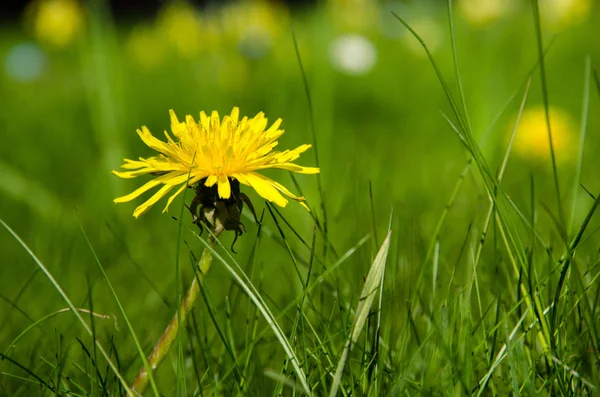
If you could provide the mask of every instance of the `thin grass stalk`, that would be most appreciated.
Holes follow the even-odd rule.
[[[190,286],[179,307],[178,311],[174,316],[157,343],[148,359],[150,368],[155,371],[167,354],[171,346],[178,336],[180,325],[184,325],[185,321],[194,307],[200,295],[200,287],[199,280],[211,269],[213,256],[209,249],[205,248],[200,259],[198,266],[198,277],[194,277]],[[148,385],[149,377],[146,368],[141,367],[130,388],[139,394],[143,394]],[[214,245],[214,239],[210,239],[210,244]]]
[[[532,7],[537,43],[538,52],[540,63],[540,71],[542,94],[543,103],[545,111],[545,118],[547,129],[551,160],[555,191],[557,202],[557,207],[559,215],[561,237],[563,237],[565,245],[568,249],[568,243],[566,233],[566,225],[564,209],[562,203],[560,190],[557,164],[551,126],[549,106],[549,97],[544,59],[542,33],[540,13],[539,4],[538,0],[532,0]]]
[[[567,233],[570,237],[575,216],[577,205],[578,193],[582,168],[586,134],[587,132],[587,125],[590,97],[591,75],[591,59],[588,54],[585,63],[584,82],[581,119],[580,132],[579,153],[574,182],[572,197],[572,204],[571,213],[567,230]]]
[[[310,126],[311,135],[315,158],[315,163],[316,167],[320,168],[319,162],[318,147],[316,136],[316,130],[314,120],[314,112],[311,93],[306,74],[300,53],[294,28],[292,27],[292,38],[297,59],[301,74],[307,100]],[[324,196],[321,173],[317,173],[317,180],[318,188],[320,199],[320,205],[323,218],[323,230],[324,240],[328,242],[328,221]],[[324,242],[322,255],[325,260],[327,256],[328,244]]]
[[[38,258],[29,247],[9,225],[0,218],[0,223],[17,241],[25,250],[47,277],[57,291],[65,301],[75,316],[87,332],[89,336],[94,337],[91,328],[83,318],[79,312],[65,292],[42,262]],[[124,387],[126,392],[129,397],[135,397],[134,393],[128,386],[125,380],[117,367],[111,359],[110,356],[97,338],[93,338],[93,340],[117,378]],[[2,355],[3,359],[7,359],[7,356]]]

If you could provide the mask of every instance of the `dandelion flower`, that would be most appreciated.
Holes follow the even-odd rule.
[[[370,35],[380,28],[380,16],[382,8],[378,1],[370,0],[331,0],[327,2],[329,10],[328,16],[335,31],[339,34],[361,34]]]
[[[431,52],[437,51],[442,43],[443,34],[440,26],[436,20],[430,17],[426,16],[415,19],[411,24],[411,27],[420,35],[427,44],[428,47]],[[414,54],[418,56],[426,56],[422,46],[413,36],[410,32],[406,31],[402,37],[403,40],[408,49]]]
[[[514,145],[515,152],[522,156],[534,161],[546,161],[550,159],[550,147],[548,139],[548,134],[545,111],[543,107],[539,106],[525,111],[522,115],[515,138]],[[573,122],[569,114],[565,111],[557,107],[549,107],[549,114],[551,126],[552,141],[556,159],[559,163],[566,163],[573,159],[576,145],[574,134],[574,129]]]
[[[185,188],[201,183],[208,188],[217,185],[219,199],[229,199],[232,194],[232,185],[242,184],[253,188],[261,197],[282,207],[286,206],[288,202],[285,196],[297,201],[306,208],[303,197],[297,197],[281,184],[261,174],[260,171],[272,168],[282,169],[298,173],[309,174],[319,173],[319,168],[298,166],[292,162],[312,146],[307,143],[292,150],[272,151],[278,144],[277,140],[284,132],[280,127],[282,120],[278,119],[267,129],[267,119],[262,112],[252,118],[244,117],[240,120],[238,107],[234,107],[231,113],[221,119],[215,110],[209,117],[202,111],[198,123],[191,116],[187,116],[185,122],[180,122],[172,109],[170,112],[172,137],[165,130],[166,142],[162,141],[153,136],[146,126],[136,131],[145,144],[158,152],[158,156],[136,160],[126,159],[122,167],[126,171],[112,171],[117,176],[123,178],[132,178],[149,174],[156,177],[129,194],[115,199],[115,203],[127,202],[136,198],[150,189],[161,186],[155,194],[135,209],[133,214],[136,218],[145,213],[153,205],[176,188],[178,189],[169,198],[163,212],[167,211],[170,204]]]
[[[561,28],[573,23],[579,22],[586,19],[589,16],[593,6],[593,2],[590,0],[551,0],[544,2],[544,6],[540,8],[541,18],[554,28]]]
[[[459,6],[459,10],[467,21],[474,25],[482,26],[483,25],[487,25],[501,18],[510,12],[515,6],[514,0],[461,0],[458,5]]]
[[[175,48],[179,55],[186,58],[192,58],[198,54],[202,47],[202,42],[203,34],[200,16],[193,6],[185,2],[170,2],[159,12],[158,23],[158,29],[164,34],[167,41]]]
[[[126,45],[126,50],[131,58],[140,66],[148,70],[152,69],[160,65],[164,61],[166,50],[165,42],[161,39],[157,30],[152,26],[141,24],[134,27],[127,38]]]
[[[32,25],[34,36],[45,43],[58,48],[62,48],[67,46],[74,41],[83,28],[85,18],[83,9],[77,0],[40,0],[32,2],[26,13],[26,22]]]

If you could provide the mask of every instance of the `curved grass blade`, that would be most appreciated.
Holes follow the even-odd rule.
[[[559,217],[561,224],[561,235],[564,240],[565,246],[568,246],[565,217],[560,192],[558,176],[558,171],[552,134],[549,110],[549,98],[545,65],[541,26],[541,20],[538,0],[532,0],[532,6],[537,42],[538,55],[540,68],[540,72],[543,104],[545,111],[545,116],[547,128],[553,174]]]
[[[149,363],[137,336],[120,300],[107,274],[88,237],[78,217],[78,222],[83,235],[94,258],[116,302],[124,318],[130,333],[133,339],[139,354],[147,371],[152,390],[155,396],[160,396],[155,382],[153,377],[153,373]]]
[[[71,301],[68,296],[49,271],[28,246],[11,227],[0,218],[0,223],[17,241],[24,249],[48,278],[56,290],[60,294],[76,317],[82,325],[87,333],[93,338],[93,333],[90,327],[80,314],[78,310]],[[94,338],[94,342],[98,348],[119,381],[120,381],[129,397],[137,397],[129,387],[127,383],[100,342]]]
[[[579,153],[574,181],[571,213],[567,233],[570,235],[575,215],[575,211],[577,206],[577,199],[581,173],[587,128],[588,113],[590,98],[591,72],[591,60],[589,54],[586,59],[585,66],[584,82],[581,119]]]
[[[215,258],[219,260],[242,289],[257,307],[267,322],[282,346],[295,371],[306,394],[312,396],[311,390],[304,373],[300,366],[299,361],[284,333],[277,322],[274,316],[251,281],[237,262],[223,245],[219,239],[215,238],[215,240],[228,254],[236,269],[229,264],[209,243],[202,238],[197,233],[193,232],[195,236]],[[207,228],[207,232],[214,236],[214,234]]]
[[[360,298],[358,303],[350,337],[346,343],[336,369],[332,386],[329,395],[331,397],[335,397],[339,389],[344,368],[350,351],[352,347],[357,341],[365,324],[378,289],[382,281],[391,239],[391,230],[389,230],[387,235],[374,260],[363,287]]]
[[[314,113],[311,93],[299,49],[295,33],[292,25],[292,36],[296,55],[301,74],[307,100],[312,141],[315,158],[315,167],[320,168],[319,162],[318,149],[314,119]],[[323,216],[323,231],[324,239],[328,241],[328,224],[326,208],[323,190],[321,173],[317,173],[317,181],[321,204],[320,206]],[[328,246],[328,244],[323,244],[323,257],[326,257]]]
[[[36,321],[31,324],[21,332],[13,340],[8,346],[3,355],[8,355],[8,351],[15,346],[18,342],[20,340],[34,328],[46,320],[51,318],[59,314],[68,312],[72,309],[69,308],[65,308],[49,314]],[[90,315],[95,317],[104,319],[108,319],[112,318],[114,322],[116,330],[119,330],[116,317],[113,315],[108,315],[96,313],[82,308],[76,309],[81,312],[90,314]]]

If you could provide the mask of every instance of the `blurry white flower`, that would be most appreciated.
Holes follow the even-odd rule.
[[[333,66],[337,69],[348,74],[359,75],[368,73],[375,65],[377,57],[377,53],[376,49],[370,40],[363,36],[354,34],[350,35],[345,35],[336,37],[330,46],[330,55]]]
[[[4,66],[6,74],[13,79],[22,82],[30,82],[39,78],[46,68],[47,58],[45,52],[37,45],[33,43],[22,43],[11,48],[5,58]]]

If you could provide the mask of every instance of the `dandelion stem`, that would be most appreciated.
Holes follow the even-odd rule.
[[[198,300],[200,289],[199,283],[202,277],[210,270],[212,263],[212,252],[207,248],[205,248],[198,264],[197,271],[197,276],[193,278],[192,282],[177,311],[157,343],[148,359],[149,365],[152,371],[156,370],[167,354],[172,344],[176,340],[179,330],[179,326],[184,324],[185,321]],[[140,395],[143,394],[148,385],[149,378],[146,368],[142,367],[131,385],[131,389]],[[214,243],[214,239],[211,235],[210,242],[211,247]],[[222,229],[214,232],[215,239]],[[178,313],[181,313],[181,321],[178,320]]]

